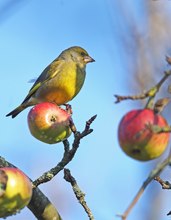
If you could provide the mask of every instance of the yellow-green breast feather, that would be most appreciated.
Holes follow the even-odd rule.
[[[39,86],[33,96],[33,98],[35,98],[39,100],[40,101],[47,101],[54,102],[59,105],[66,103],[74,98],[80,90],[81,89],[85,79],[85,68],[81,68],[73,62],[65,62],[63,66],[62,67],[60,62],[60,68],[55,70],[55,64],[50,66],[52,67],[47,71],[45,79],[42,83],[43,83],[43,86]],[[39,82],[34,86],[36,87],[39,83]],[[31,91],[35,88],[33,86],[33,88]]]

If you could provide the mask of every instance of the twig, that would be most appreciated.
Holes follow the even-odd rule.
[[[38,178],[33,182],[34,187],[36,187],[41,184],[49,181],[62,170],[63,170],[66,165],[72,160],[79,146],[80,142],[81,139],[93,132],[93,129],[90,129],[90,126],[92,122],[93,122],[96,117],[96,115],[95,115],[86,122],[86,125],[84,131],[80,133],[81,132],[76,131],[74,134],[74,139],[71,150],[70,147],[68,140],[63,141],[64,147],[64,154],[62,160],[53,168],[46,172]]]
[[[162,187],[162,189],[171,189],[171,183],[167,182],[169,181],[164,181],[158,176],[157,176],[153,179],[156,180],[158,182],[159,182]],[[166,215],[171,215],[171,211],[168,211],[170,212]]]
[[[120,217],[121,217],[122,220],[126,220],[131,211],[134,207],[140,198],[144,191],[148,185],[155,177],[159,175],[166,166],[171,164],[171,154],[169,154],[169,155],[163,162],[159,164],[152,170],[147,178],[142,185],[134,198],[128,207],[122,215],[116,215]]]
[[[167,182],[169,181],[164,181],[158,176],[157,176],[153,179],[156,180],[158,182],[159,182],[162,187],[162,189],[171,189],[171,183]]]
[[[86,213],[87,213],[90,220],[94,220],[94,217],[89,207],[88,207],[86,202],[84,198],[85,196],[85,195],[81,190],[78,185],[75,179],[71,174],[69,169],[64,169],[64,179],[67,181],[71,183],[72,187],[72,188],[77,199],[84,209]]]
[[[158,100],[157,101],[154,105],[154,113],[156,114],[160,114],[170,102],[171,100],[171,98],[167,97],[163,98]]]
[[[154,97],[159,90],[161,86],[171,74],[171,70],[167,71],[165,71],[164,74],[163,78],[153,87],[149,90],[141,94],[133,96],[127,96],[113,95],[117,98],[116,99],[115,103],[118,103],[124,100],[138,100],[147,98],[152,97]]]
[[[171,65],[171,57],[169,56],[167,56],[165,57],[168,64]]]

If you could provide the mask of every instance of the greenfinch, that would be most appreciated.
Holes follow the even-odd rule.
[[[82,87],[84,83],[86,75],[86,64],[90,62],[96,61],[91,57],[89,55],[86,50],[78,46],[74,46],[65,50],[50,64],[45,68],[32,87],[24,100],[19,106],[5,116],[10,116],[13,118],[15,117],[22,111],[26,108],[37,104],[43,102],[52,102],[58,104],[56,105],[61,105],[65,104],[74,98],[78,94]]]

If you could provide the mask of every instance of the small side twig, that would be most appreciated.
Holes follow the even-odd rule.
[[[153,179],[161,173],[166,166],[171,164],[171,154],[169,154],[169,155],[163,162],[159,164],[152,170],[147,178],[142,185],[132,201],[128,207],[123,214],[119,215],[116,216],[122,217],[121,218],[122,220],[126,220],[131,211],[134,207],[138,201],[148,185]]]
[[[171,57],[166,55],[166,57],[165,58],[168,64],[171,65]]]
[[[70,170],[68,169],[64,169],[64,179],[72,185],[72,188],[77,199],[84,209],[88,216],[90,220],[94,220],[94,217],[90,209],[87,205],[86,201],[85,200],[85,195],[81,190],[78,185],[75,179],[71,174]]]
[[[86,125],[84,130],[87,131],[90,129],[90,126],[95,119],[96,119],[97,115],[95,115],[92,117],[87,121],[86,120]]]
[[[63,141],[64,147],[64,153],[62,158],[60,162],[53,168],[46,172],[38,178],[33,182],[34,187],[36,187],[41,184],[49,181],[62,170],[63,170],[66,165],[72,160],[80,144],[80,140],[94,131],[90,127],[91,123],[93,122],[96,117],[96,115],[91,118],[86,123],[85,129],[81,132],[75,130],[74,136],[74,140],[71,148],[70,150],[70,145],[68,141],[68,140]]]
[[[154,112],[155,114],[159,114],[162,113],[166,106],[170,103],[171,99],[170,97],[167,97],[157,100],[155,104],[154,105]]]
[[[162,180],[159,176],[157,176],[153,179],[156,180],[158,183],[159,181],[159,183],[162,187],[162,189],[171,189],[171,183],[168,182],[170,181],[166,181]]]
[[[159,183],[162,187],[162,189],[171,189],[171,183],[169,181],[165,181],[163,180],[158,176],[157,176],[153,179],[156,180],[158,183],[159,181]],[[171,215],[171,211],[170,210],[168,214],[167,212],[167,215]]]
[[[141,94],[132,96],[128,96],[114,95],[116,99],[115,103],[118,103],[124,100],[138,100],[147,98],[154,97],[159,90],[161,86],[171,74],[171,70],[167,71],[165,71],[164,74],[163,78],[153,87],[149,90]]]

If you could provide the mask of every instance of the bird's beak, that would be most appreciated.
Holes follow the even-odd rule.
[[[89,56],[85,56],[84,59],[85,63],[94,62],[96,61],[91,57]]]

